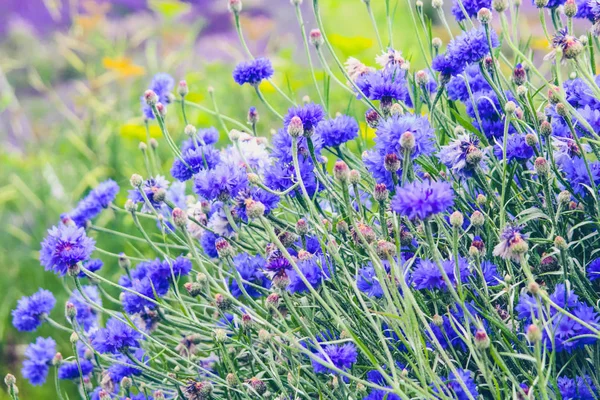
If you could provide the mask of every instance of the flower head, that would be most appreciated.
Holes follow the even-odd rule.
[[[274,71],[270,60],[263,58],[258,58],[250,61],[238,63],[233,72],[233,77],[236,83],[240,85],[248,84],[256,86],[264,80],[269,79],[273,76]]]
[[[205,145],[207,146],[201,146],[182,152],[182,158],[175,158],[171,170],[171,175],[179,181],[185,181],[190,179],[201,170],[214,168],[220,161],[220,152],[212,146]]]
[[[359,126],[355,119],[349,116],[343,115],[336,116],[336,118],[322,121],[316,126],[316,132],[321,138],[325,146],[331,147],[338,146],[354,139],[358,136]]]
[[[454,194],[450,185],[445,182],[434,182],[428,181],[418,182],[416,181],[403,187],[398,187],[396,194],[392,200],[391,204],[391,208],[398,213],[411,219],[417,218],[424,220],[433,215],[443,212],[454,204]]]
[[[284,130],[287,132],[288,127],[293,117],[298,117],[302,121],[305,134],[308,132],[313,132],[319,122],[323,120],[325,113],[321,105],[313,103],[309,103],[302,106],[290,108],[284,118]]]
[[[220,200],[225,201],[236,197],[248,185],[247,174],[244,168],[224,163],[220,163],[214,170],[202,170],[196,176],[194,183],[194,191],[200,196],[210,201],[215,200]]]
[[[174,87],[174,80],[169,74],[163,73],[157,73],[153,78],[150,85],[149,90],[151,90],[155,93],[158,98],[158,102],[159,102],[165,105],[170,103],[170,98],[169,96],[172,91]],[[141,99],[142,109],[145,118],[154,119],[154,114],[152,108],[148,105],[146,100],[143,95]]]
[[[477,16],[478,11],[482,8],[490,9],[492,4],[492,0],[468,0],[462,1],[462,7],[461,6],[460,0],[454,0],[452,7],[452,13],[458,22],[465,20],[465,19]],[[466,12],[466,16],[462,8],[463,7]]]
[[[74,226],[60,225],[55,226],[48,230],[48,234],[42,243],[42,248],[40,252],[40,261],[47,271],[51,270],[59,275],[64,276],[69,268],[76,266],[80,262],[84,261],[89,258],[95,247],[95,241],[87,236],[84,229]]]
[[[154,196],[157,192],[166,191],[169,186],[169,182],[161,174],[144,181],[138,189],[129,190],[128,198],[135,203],[143,203],[142,210],[144,212],[152,212],[152,207],[159,209],[162,204],[162,200],[155,199]],[[148,205],[140,191],[143,191],[150,204]]]
[[[29,297],[23,297],[18,301],[17,308],[12,311],[13,321],[13,325],[20,331],[35,331],[43,322],[43,317],[51,312],[55,305],[56,301],[53,295],[50,291],[43,289],[39,289],[38,291]]]
[[[91,343],[96,350],[101,353],[117,353],[130,347],[138,347],[141,334],[132,328],[127,324],[113,317],[106,322],[106,327],[100,329],[94,333]]]
[[[516,225],[507,225],[504,229],[500,237],[500,241],[493,250],[493,255],[505,259],[510,259],[519,262],[522,254],[526,253],[528,249],[527,239],[529,235],[521,233],[523,227]]]
[[[25,355],[26,359],[23,363],[22,373],[25,378],[29,380],[32,385],[37,386],[42,385],[46,380],[51,362],[56,353],[56,342],[51,338],[38,337],[35,342],[30,344],[25,351]]]
[[[259,297],[264,293],[255,286],[266,288],[269,288],[271,283],[263,273],[262,271],[266,265],[266,260],[259,255],[251,256],[246,253],[240,253],[233,258],[233,264],[243,281],[243,287],[246,293],[253,297]],[[236,297],[242,296],[243,292],[240,287],[237,279],[232,279],[229,285],[232,295]]]
[[[475,137],[470,136],[467,134],[462,134],[445,146],[442,146],[438,155],[443,164],[457,174],[468,177],[472,175],[475,169],[483,158],[483,154],[479,147],[479,140]]]
[[[84,198],[80,201],[76,207],[65,216],[66,217],[71,220],[78,226],[85,227],[86,223],[98,216],[103,209],[108,207],[115,198],[119,190],[118,184],[114,181],[109,179],[96,187]]]
[[[401,67],[391,67],[386,69],[367,73],[358,78],[356,84],[364,95],[371,100],[379,100],[383,103],[391,104],[392,100],[404,100],[407,96],[408,92],[407,83],[405,77],[406,73]]]

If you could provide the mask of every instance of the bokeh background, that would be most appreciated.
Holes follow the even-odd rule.
[[[245,122],[248,106],[256,106],[261,114],[260,134],[268,136],[271,129],[277,128],[250,88],[236,86],[230,74],[236,63],[245,59],[224,0],[0,0],[0,376],[12,371],[17,377],[22,399],[56,399],[52,385],[36,389],[20,378],[22,351],[38,335],[48,336],[54,333],[47,327],[28,335],[12,329],[10,313],[19,298],[44,287],[56,292],[58,301],[53,316],[61,320],[62,306],[66,298],[61,281],[38,264],[38,249],[47,228],[56,223],[60,214],[69,210],[91,187],[110,176],[126,189],[130,174],[144,171],[143,158],[137,146],[146,136],[140,106],[140,97],[156,72],[169,72],[176,80],[186,79],[190,88],[189,100],[213,108],[207,89],[213,86],[217,104],[223,114]],[[276,69],[275,82],[298,100],[306,95],[316,98],[293,8],[287,0],[243,0],[242,26],[252,53],[270,57]],[[327,33],[341,60],[353,55],[372,66],[379,48],[362,0],[320,0]],[[416,68],[423,65],[405,0],[391,1],[394,8],[395,43]],[[347,112],[353,105],[346,93],[332,89],[330,97],[331,110]],[[116,253],[127,250],[128,245],[118,238],[103,235],[97,238],[101,247]],[[188,119],[198,127],[219,126],[217,120],[207,114],[188,109]],[[126,231],[131,229],[127,222],[107,212],[96,224]],[[180,139],[183,135],[183,122],[174,108],[168,119],[170,133]],[[261,88],[274,106],[284,112],[286,105],[271,86],[266,82]],[[163,146],[158,148],[166,172],[170,163],[169,154],[157,127],[151,126],[151,133]],[[385,2],[373,0],[376,19],[385,36]],[[433,20],[432,33],[447,42],[447,36],[426,4],[425,10]],[[302,6],[308,31],[315,27],[310,0]],[[115,259],[105,259],[103,274],[108,277],[119,274]],[[326,85],[322,70],[317,67],[319,83]],[[53,336],[64,348],[69,338]],[[123,190],[116,202],[122,204],[127,191]],[[0,400],[9,399],[4,390],[0,390]],[[223,142],[227,133],[220,129]]]

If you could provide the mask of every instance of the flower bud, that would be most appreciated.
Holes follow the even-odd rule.
[[[156,104],[156,111],[157,111],[159,116],[163,118],[167,115],[167,109],[165,105],[159,102],[159,103]]]
[[[247,176],[249,182],[254,185],[260,183],[260,178],[257,174],[253,173],[248,173]]]
[[[346,183],[349,181],[350,171],[347,164],[343,161],[337,161],[334,166],[333,174],[335,179],[339,180],[342,183]]]
[[[376,129],[379,124],[380,115],[373,109],[368,109],[365,114],[365,118],[367,123],[371,128]]]
[[[390,242],[384,240],[380,240],[376,242],[375,250],[376,254],[382,259],[388,259],[388,257],[394,257],[396,254],[396,248],[394,244]]]
[[[98,392],[98,396],[99,400],[111,400],[111,397],[109,393],[108,394],[105,390],[101,390]]]
[[[555,110],[558,115],[562,117],[566,117],[568,113],[566,106],[562,103],[559,103],[555,105]]]
[[[236,14],[242,11],[242,1],[240,0],[228,0],[228,10],[233,13]]]
[[[302,218],[296,222],[296,233],[301,236],[308,234],[308,225],[306,220]]]
[[[560,266],[556,257],[550,255],[546,255],[545,252],[542,256],[540,263],[540,271],[544,273],[549,272],[553,272],[558,270]]]
[[[68,301],[65,305],[65,315],[67,320],[71,322],[72,322],[77,315],[77,310],[74,304]]]
[[[477,18],[482,25],[488,25],[492,18],[492,14],[490,10],[484,7],[479,10],[477,14]]]
[[[472,213],[472,214],[470,219],[473,226],[477,227],[481,227],[483,226],[485,222],[485,218],[483,214],[479,211],[477,210]]]
[[[479,257],[480,256],[480,252],[478,248],[474,246],[470,246],[468,252],[470,257],[475,258]]]
[[[507,101],[509,102],[506,102],[504,109],[506,113],[506,114],[511,115],[515,112],[516,108],[516,104],[512,101]]]
[[[265,383],[261,380],[255,377],[254,377],[250,379],[249,379],[248,383],[251,388],[259,395],[263,395],[267,390],[267,387]]]
[[[309,40],[311,44],[318,48],[320,46],[324,43],[324,39],[323,38],[320,30],[318,29],[314,29],[310,31],[309,36]]]
[[[220,238],[215,241],[215,246],[218,254],[220,258],[223,258],[232,257],[236,254],[234,250],[227,240],[223,238]]]
[[[16,384],[16,380],[15,376],[9,373],[5,376],[4,380],[5,384],[10,388],[12,386]]]
[[[441,47],[443,43],[441,39],[438,37],[434,37],[432,40],[432,45],[434,49],[439,50]]]
[[[442,9],[443,5],[443,0],[432,0],[432,4],[431,2],[432,8],[437,9]]]
[[[439,327],[443,325],[443,318],[439,314],[435,314],[432,318],[432,321],[434,325]]]
[[[349,230],[349,227],[347,222],[343,220],[340,220],[336,225],[336,229],[338,233],[344,235],[348,234]]]
[[[462,213],[458,211],[454,211],[449,218],[451,226],[455,227],[453,228],[461,228],[464,222],[464,217]]]
[[[492,7],[496,12],[500,13],[506,11],[508,8],[508,1],[506,0],[492,0]]]
[[[490,339],[485,330],[481,329],[476,331],[474,341],[475,339],[475,344],[478,349],[482,350],[486,349],[490,347]]]
[[[186,81],[185,80],[181,80],[178,85],[178,94],[182,97],[184,97],[189,93],[189,89]]]
[[[426,71],[422,70],[420,70],[416,72],[415,77],[416,82],[420,85],[423,86],[428,84],[430,79],[429,80],[429,76]]]
[[[567,0],[564,5],[564,11],[565,15],[569,18],[573,18],[577,14],[577,10],[578,8],[576,2],[573,0]]]
[[[271,335],[269,332],[264,329],[260,329],[258,333],[258,337],[259,341],[267,343],[268,342],[271,340]]]
[[[283,275],[277,275],[272,279],[272,283],[273,287],[282,291],[287,289],[290,283],[290,279],[289,278],[286,274],[281,274]]]
[[[536,7],[541,9],[542,8],[546,7],[549,1],[550,0],[535,0],[534,3]]]
[[[523,97],[526,96],[528,89],[527,91],[527,87],[526,87],[522,85],[516,87],[516,92],[519,97]]]
[[[556,236],[554,240],[554,246],[558,249],[562,251],[562,250],[566,250],[568,249],[568,245],[565,239],[561,236]]]
[[[218,328],[214,330],[213,334],[214,340],[218,343],[223,343],[226,341],[228,337],[227,332],[225,329]]]
[[[562,206],[568,205],[571,200],[571,194],[569,191],[565,190],[563,191],[561,191],[558,196],[558,200],[559,204],[564,205]]]
[[[230,309],[232,304],[230,299],[219,293],[215,295],[215,304],[217,308],[221,311],[225,311]]]
[[[350,171],[349,180],[350,183],[354,185],[359,184],[361,180],[361,175],[359,171],[354,169]]]
[[[528,290],[531,294],[536,295],[539,293],[540,289],[540,287],[538,283],[534,281],[530,281],[528,285]]]
[[[126,253],[121,253],[119,254],[118,263],[121,268],[127,269],[131,266],[131,262],[129,258],[124,254]]]
[[[525,135],[525,140],[528,146],[533,147],[535,147],[538,143],[538,139],[536,135],[529,133]]]
[[[549,164],[548,164],[547,160],[542,157],[538,157],[534,162],[534,167],[537,174],[542,178],[547,178],[549,174],[550,170]]]
[[[130,377],[126,376],[122,378],[120,384],[121,387],[127,390],[131,388],[133,384],[132,380]],[[156,397],[155,398],[156,400]]]
[[[486,196],[482,194],[478,194],[476,198],[476,201],[479,206],[484,206],[487,202],[487,198]]]
[[[310,97],[307,95],[306,95],[302,97],[302,100],[303,104],[307,104],[311,102]]]
[[[187,215],[187,213],[183,210],[179,208],[174,208],[172,212],[172,217],[174,225],[179,228],[184,229],[186,228],[188,220]]]
[[[228,375],[227,373],[226,379],[227,385],[232,388],[237,386],[239,382],[238,379],[235,374],[231,373],[229,373]]]
[[[193,136],[197,131],[195,127],[193,125],[189,124],[184,128],[184,131],[185,135],[189,136]]]
[[[251,199],[247,199],[245,200],[246,208],[246,212],[247,216],[251,219],[255,219],[260,218],[264,215],[266,209],[264,204],[258,201],[256,201]]]
[[[548,92],[548,97],[551,104],[556,104],[560,102],[561,100],[560,96],[561,92],[560,88],[559,87],[554,85],[550,85],[550,88]]]
[[[231,142],[235,142],[239,140],[241,136],[241,132],[239,130],[233,129],[229,131],[229,138]]]
[[[512,79],[515,84],[515,85],[520,86],[525,84],[527,79],[525,68],[520,63],[515,66],[515,67],[513,71]]]
[[[248,111],[247,119],[249,124],[254,125],[259,122],[259,115],[257,109],[254,107],[250,107]]]
[[[196,297],[200,295],[202,293],[203,289],[203,284],[199,282],[185,282],[184,287],[188,293],[191,297]]]
[[[396,172],[400,169],[401,165],[401,163],[398,157],[395,153],[390,153],[385,155],[384,160],[384,166],[387,171],[392,172]]]
[[[376,240],[376,235],[371,227],[361,222],[357,224],[358,232],[356,232],[353,227],[351,232],[354,239],[358,244],[363,244],[359,234],[360,233],[368,245],[372,243]]]
[[[136,188],[140,187],[143,183],[143,179],[141,175],[137,174],[132,174],[131,178],[130,179],[130,183],[132,186],[132,187]]]
[[[63,361],[63,357],[61,353],[59,352],[57,352],[52,359],[51,364],[54,366],[59,366],[61,365]]]
[[[159,203],[163,202],[166,198],[166,196],[167,194],[165,189],[164,188],[160,188],[156,190],[153,195],[153,200],[158,203]]]
[[[552,135],[553,131],[552,125],[547,121],[543,121],[540,125],[540,134],[545,137],[550,137],[548,136]]]
[[[383,183],[379,183],[375,185],[374,192],[374,199],[380,203],[385,201],[388,199],[389,193],[385,184]]]
[[[400,140],[400,144],[402,148],[411,152],[415,147],[416,143],[415,141],[415,137],[413,133],[409,131],[405,131],[401,136]]]
[[[275,309],[279,307],[281,300],[280,295],[276,293],[272,293],[267,296],[266,303],[268,307]]]
[[[152,106],[157,104],[159,100],[158,96],[155,92],[151,90],[147,90],[144,94],[144,98],[146,102],[147,105]]]
[[[144,142],[140,142],[138,146],[138,149],[143,152],[145,152],[147,149],[147,144]]]
[[[153,394],[153,396],[154,400],[165,400],[166,398],[163,391],[159,390],[156,390]],[[128,378],[127,376],[126,378]]]
[[[533,344],[538,343],[542,338],[542,333],[539,327],[533,324],[532,324],[530,325],[529,325],[526,332],[526,336],[528,341]]]
[[[402,107],[399,103],[395,103],[390,106],[389,111],[390,115],[394,116],[395,115],[403,115],[404,113],[404,111]]]
[[[301,119],[297,116],[294,116],[290,121],[287,130],[288,134],[292,137],[298,137],[302,135],[303,135],[304,131],[303,123]]]
[[[76,332],[72,332],[72,333],[69,340],[73,344],[77,343],[79,341],[79,337],[77,333]]]

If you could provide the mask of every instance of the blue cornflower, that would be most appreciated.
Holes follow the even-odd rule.
[[[104,264],[102,260],[98,259],[90,259],[82,263],[84,268],[91,272],[96,272],[102,268]],[[81,271],[78,276],[80,278],[84,278],[88,276],[84,273],[86,272]]]
[[[51,362],[56,353],[56,342],[51,338],[38,337],[35,342],[30,344],[25,351],[25,355],[26,359],[23,363],[22,373],[23,377],[29,380],[32,385],[37,386],[42,385],[46,380]]]
[[[155,176],[155,177],[147,179],[142,185],[139,189],[135,189],[129,190],[128,198],[136,203],[143,203],[142,210],[144,212],[151,212],[152,208],[146,204],[145,200],[143,196],[139,191],[142,190],[148,199],[151,206],[157,209],[161,207],[161,203],[154,199],[154,194],[158,191],[162,189],[167,190],[170,182],[160,175]]]
[[[68,269],[88,259],[95,248],[95,240],[91,238],[87,237],[85,230],[81,227],[61,225],[48,229],[48,234],[41,245],[40,258],[41,265],[48,271],[52,271],[59,275],[64,276]]]
[[[380,389],[372,389],[368,395],[362,399],[365,400],[401,400],[400,396],[388,391]],[[379,370],[373,370],[367,372],[367,379],[369,382],[377,384],[381,386],[386,386],[387,382],[384,378],[382,374]],[[404,366],[397,362],[398,369],[404,369]],[[386,369],[386,366],[382,366],[383,369]]]
[[[66,215],[67,218],[72,220],[77,226],[85,227],[86,223],[99,215],[102,210],[108,207],[115,198],[119,190],[118,184],[114,181],[109,179],[96,187],[84,198],[80,201],[76,207]]]
[[[81,376],[87,377],[93,370],[93,364],[89,360],[80,358],[78,366],[77,361],[65,361],[61,363],[58,369],[58,378],[62,380],[73,380],[80,379],[79,366],[81,369]]]
[[[526,293],[520,295],[518,303],[515,309],[519,318],[529,320],[534,316],[537,318],[539,315],[540,310],[537,301],[535,297]]]
[[[292,118],[296,116],[303,122],[303,126],[305,133],[311,132],[315,129],[319,122],[323,120],[325,113],[321,105],[313,103],[309,103],[299,107],[294,107],[290,108],[284,118],[284,128],[286,132],[289,124]]]
[[[56,301],[53,295],[50,291],[43,289],[39,289],[38,291],[29,297],[23,297],[18,301],[16,309],[12,310],[13,322],[13,326],[20,331],[35,331],[43,322],[44,316],[49,314],[55,305]]]
[[[600,100],[595,97],[592,90],[584,80],[580,78],[575,78],[564,81],[563,85],[565,94],[565,98],[574,108],[582,108],[589,105],[592,109],[600,109]],[[600,83],[600,76],[595,78],[596,83]]]
[[[278,161],[269,167],[265,173],[265,185],[274,190],[284,191],[293,186],[297,181],[297,177],[295,169],[292,163],[280,162]],[[313,172],[314,167],[312,163],[309,159],[300,159],[299,162],[300,174],[307,191],[311,197],[316,191],[323,189],[319,185]],[[289,196],[294,197],[296,196],[300,189],[289,192]]]
[[[254,297],[259,297],[264,293],[251,284],[261,287],[269,288],[271,283],[269,279],[262,272],[266,265],[266,260],[259,255],[251,256],[246,253],[240,253],[233,258],[233,264],[244,282],[245,281],[250,283],[243,283],[243,286],[248,295]],[[235,278],[231,278],[229,285],[232,295],[239,298],[243,293],[236,279]]]
[[[108,320],[105,328],[100,329],[94,333],[91,343],[96,350],[101,353],[117,353],[130,347],[138,347],[141,334],[132,328],[127,324],[113,317]]]
[[[565,177],[573,189],[574,194],[587,195],[592,186],[585,162],[582,158],[576,157],[578,158],[573,158],[569,161],[565,159],[561,164],[561,168],[565,175]],[[596,162],[589,161],[588,164],[592,178],[596,184],[600,184],[600,162],[594,161]]]
[[[368,295],[366,296],[378,298],[382,296],[384,292],[378,279],[375,270],[373,266],[367,266],[362,268],[358,271],[357,282],[357,288],[361,291]]]
[[[567,292],[566,284],[560,283],[555,286],[554,292],[549,298],[561,308],[569,309],[576,306],[578,303],[578,297],[572,289]]]
[[[544,7],[550,9],[556,8],[565,3],[567,1],[565,0],[549,0],[548,4]],[[535,1],[533,1],[532,2],[535,6]]]
[[[219,138],[219,133],[215,127],[209,127],[211,128],[201,129],[196,132],[195,137],[191,137],[185,140],[181,145],[181,152],[185,153],[189,150],[195,149],[199,147],[205,146],[212,145],[218,142]]]
[[[492,1],[490,0],[454,0],[451,11],[455,18],[458,22],[462,21],[468,18],[475,17],[480,9],[483,8],[491,9]],[[461,2],[466,12],[466,17],[461,6]]]
[[[97,326],[98,320],[97,310],[91,305],[86,300],[79,291],[74,291],[69,300],[75,307],[77,311],[76,319],[86,332]],[[88,285],[82,287],[83,291],[87,297],[89,299],[98,306],[102,306],[102,300],[96,286]]]
[[[330,274],[330,270],[324,257],[310,257],[309,259],[303,260],[296,263],[298,268],[304,277],[313,289],[317,289],[321,284],[323,280],[328,278]],[[287,288],[291,293],[301,293],[309,291],[309,287],[305,284],[300,275],[294,269],[290,269],[287,274],[290,282]],[[320,264],[320,262],[323,266],[323,269]]]
[[[446,285],[442,273],[434,261],[428,260],[420,260],[420,262],[412,273],[411,277],[414,285],[417,289],[429,289],[427,290],[437,289],[446,290]],[[442,267],[449,279],[454,284],[457,282],[456,271],[456,264],[454,260],[444,260],[442,263]],[[458,262],[458,268],[461,282],[465,282],[471,273],[468,262],[465,258],[459,257]]]
[[[331,363],[338,369],[349,370],[357,360],[358,354],[356,347],[353,343],[335,344],[323,344],[323,342],[334,340],[331,333],[325,332],[317,336],[317,341],[321,344],[322,350],[318,351],[312,344],[312,351],[317,353],[316,356],[326,362]],[[335,373],[335,372],[317,362],[317,361],[312,360],[312,365],[315,373]]]
[[[274,72],[271,62],[266,58],[261,57],[250,61],[238,63],[233,72],[233,77],[236,83],[240,85],[249,84],[255,86],[261,83],[262,80],[268,80],[273,76]]]
[[[364,95],[371,100],[379,100],[383,103],[391,104],[392,100],[404,100],[408,95],[408,91],[406,79],[406,71],[398,66],[392,66],[381,70],[368,72],[362,75],[357,79],[356,84]]]
[[[182,153],[182,159],[178,158],[175,158],[171,170],[171,175],[180,181],[186,181],[192,178],[192,176],[202,170],[215,168],[220,163],[220,151],[211,146],[207,145],[208,146],[200,146]]]
[[[420,182],[416,181],[403,187],[398,187],[396,193],[391,202],[391,208],[396,212],[411,219],[418,218],[422,220],[444,211],[453,205],[454,201],[454,194],[450,185],[445,182],[436,182],[426,181]]]
[[[587,276],[590,281],[594,281],[600,279],[600,258],[596,258],[588,265],[587,270]]]
[[[463,134],[454,139],[447,145],[441,147],[438,156],[441,162],[455,173],[465,177],[470,177],[483,157],[483,153],[479,148],[479,140],[475,137],[467,134]]]
[[[169,96],[173,89],[174,85],[174,80],[169,74],[163,73],[157,73],[153,78],[149,88],[148,89],[153,91],[158,97],[158,101],[164,105],[170,104],[170,100]],[[142,110],[145,117],[149,119],[155,119],[154,114],[151,107],[147,103],[143,95],[141,98]]]
[[[495,92],[491,90],[481,90],[478,92],[473,93],[472,101],[465,101],[466,112],[471,118],[476,119],[478,115],[480,119],[491,120],[501,120],[503,115],[502,108],[499,100]]]
[[[155,287],[164,287],[168,288],[173,279],[177,279],[182,276],[186,276],[192,271],[192,264],[190,260],[183,256],[179,256],[173,260],[165,260],[161,262],[158,259],[153,262],[149,268],[149,273],[148,275],[152,281]]]
[[[281,162],[291,163],[293,161],[292,148],[292,139],[285,129],[281,129],[272,136],[272,149],[271,156],[277,159]],[[297,152],[300,160],[311,160],[307,139],[306,137],[302,136],[297,138]],[[315,157],[319,157],[321,154],[321,150],[323,145],[323,141],[321,137],[317,132],[310,137],[314,148]]]
[[[455,63],[447,52],[436,56],[432,61],[432,69],[440,73],[441,78],[442,82],[447,81],[453,76],[460,74],[464,69],[464,65]]]
[[[495,286],[499,284],[502,280],[499,273],[498,274],[497,266],[488,260],[484,260],[481,264],[481,269],[483,276],[484,280],[488,286]]]
[[[478,62],[484,58],[490,51],[485,30],[482,26],[478,28],[474,28],[461,34],[450,41],[447,48],[447,53],[453,62],[462,66],[461,70],[465,68],[468,65]],[[490,38],[493,48],[498,47],[499,45],[499,41],[496,33],[492,28],[490,31]]]
[[[533,148],[526,143],[525,135],[515,134],[507,136],[506,151],[506,156],[509,163],[514,161],[523,163],[529,160],[534,154]],[[504,145],[502,140],[497,139],[494,151],[495,156],[502,161],[504,153],[503,148]]]
[[[589,399],[597,397],[598,393],[597,387],[596,387],[591,378],[587,375],[581,376],[576,377],[576,382],[577,390],[581,399]]]
[[[265,268],[265,272],[269,273],[270,275],[277,276],[285,275],[292,267],[288,259],[284,257],[280,251],[276,249],[273,249],[268,253]]]
[[[276,195],[258,187],[252,187],[249,189],[244,190],[236,197],[236,207],[235,205],[236,216],[245,222],[249,220],[246,212],[247,202],[250,200],[257,201],[263,204],[265,207],[264,215],[267,215],[277,208],[280,198]]]
[[[200,242],[205,254],[211,258],[218,258],[218,253],[216,249],[215,243],[220,237],[216,235],[212,232],[205,230],[202,234]]]
[[[125,377],[138,376],[142,374],[141,368],[137,366],[127,356],[119,354],[115,357],[117,361],[108,368],[108,372],[113,382],[120,382],[124,376]],[[148,358],[145,354],[143,349],[136,349],[133,355],[136,359],[145,364],[148,362]]]
[[[464,370],[458,370],[456,376],[452,371],[445,380],[446,387],[454,395],[457,400],[468,400],[471,398],[477,398],[479,394],[474,380],[473,380],[471,371],[462,369]],[[466,387],[467,392],[459,382],[462,381]],[[433,389],[437,394],[437,387]]]
[[[385,167],[384,162],[385,154],[380,154],[378,151],[372,150],[366,151],[362,154],[362,160],[367,170],[373,177],[377,183],[382,183],[389,187],[393,187],[393,183],[392,172],[388,171]],[[397,172],[393,172],[399,181],[402,171],[402,167]]]
[[[201,170],[196,176],[194,182],[194,189],[195,193],[209,201],[217,200],[226,201],[235,197],[243,190],[247,187],[248,183],[247,174],[245,169],[231,164],[222,163],[212,170]]]
[[[435,150],[435,141],[436,139],[434,131],[426,117],[418,116],[411,114],[395,115],[380,122],[376,132],[375,144],[375,149],[381,154],[395,153],[401,161],[404,156],[404,151],[400,144],[400,139],[405,132],[409,132],[413,134],[414,138],[414,148],[411,154],[412,159],[422,156],[431,155]]]
[[[465,102],[470,99],[469,90],[474,94],[483,90],[487,91],[492,89],[481,73],[478,65],[474,64],[467,67],[462,74],[451,78],[446,87],[449,98],[454,101],[459,100]]]
[[[340,115],[335,118],[322,121],[316,126],[316,133],[322,138],[324,146],[333,147],[338,146],[354,139],[358,136],[359,127],[357,121],[352,117],[345,115]]]

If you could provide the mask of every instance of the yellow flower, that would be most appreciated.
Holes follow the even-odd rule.
[[[114,58],[104,57],[102,61],[104,67],[108,70],[116,73],[119,78],[124,78],[137,76],[145,74],[145,69],[143,67],[133,64],[132,60],[126,57]]]

